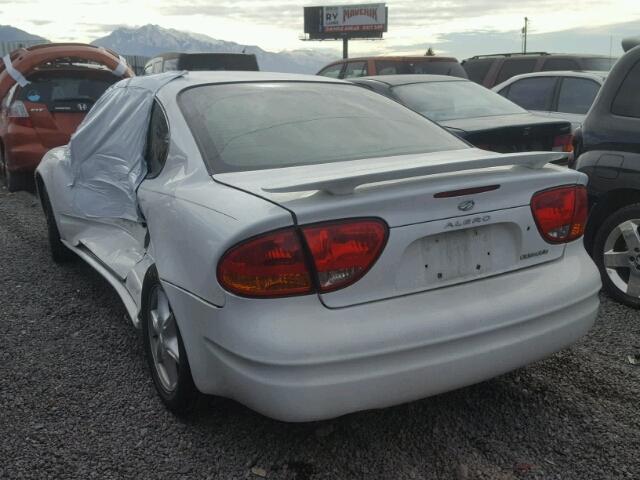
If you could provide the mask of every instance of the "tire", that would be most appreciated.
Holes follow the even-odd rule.
[[[75,255],[60,241],[60,235],[55,218],[46,189],[43,184],[40,193],[42,206],[47,224],[48,238],[52,259],[57,263],[66,263],[74,259]]]
[[[29,175],[25,173],[21,172],[12,172],[5,168],[5,174],[4,176],[5,184],[9,192],[26,191],[33,191],[33,183]]]
[[[6,157],[3,150],[2,153],[2,160],[1,171],[4,183],[10,193],[23,190],[32,190],[33,186],[33,182],[29,175],[23,172],[12,172],[8,169]]]
[[[192,410],[201,396],[193,381],[189,364],[180,332],[166,295],[154,271],[147,280],[149,284],[143,304],[142,319],[142,334],[146,356],[152,379],[157,392],[165,406],[176,415],[184,415]]]
[[[621,303],[634,308],[640,309],[640,202],[622,208],[614,212],[602,223],[595,236],[592,256],[600,271],[603,285],[608,294],[616,300]]]

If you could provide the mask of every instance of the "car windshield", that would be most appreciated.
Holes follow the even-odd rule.
[[[417,60],[413,61],[401,60],[376,60],[376,67],[377,75],[410,74],[431,74],[448,75],[466,78],[466,73],[460,64],[456,61],[428,60]]]
[[[604,58],[582,58],[583,66],[583,70],[590,71],[609,71],[617,59],[604,57]]]
[[[402,103],[433,121],[442,121],[473,117],[482,117],[526,113],[526,111],[512,102],[478,84],[468,81],[448,81],[444,82],[426,82],[396,86],[392,90],[395,96],[399,98]]]
[[[311,82],[273,82],[219,85],[204,85],[184,90],[179,97],[180,107],[192,131],[210,171],[217,173],[335,162],[373,157],[391,156],[468,148],[466,144],[441,128],[395,102],[380,95],[352,85]]]
[[[187,54],[181,55],[176,64],[181,70],[198,71],[232,70],[233,71],[257,71],[259,70],[255,55],[245,54]],[[168,70],[165,62],[165,70]]]
[[[19,100],[45,104],[50,108],[62,102],[86,102],[93,104],[115,80],[119,79],[109,73],[105,78],[96,78],[96,74],[90,77],[75,73],[64,74],[60,72],[41,72],[29,77],[29,83],[21,89],[18,95]]]

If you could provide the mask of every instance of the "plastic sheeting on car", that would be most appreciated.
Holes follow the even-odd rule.
[[[80,216],[118,218],[134,221],[140,220],[136,191],[147,172],[144,153],[151,110],[156,92],[163,86],[184,74],[184,72],[168,72],[159,75],[136,77],[120,81],[108,89],[96,103],[72,137],[69,144],[70,164],[73,180],[71,186],[73,212]]]

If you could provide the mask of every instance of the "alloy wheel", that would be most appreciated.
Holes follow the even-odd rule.
[[[156,285],[150,296],[150,313],[148,321],[148,333],[153,360],[153,364],[160,382],[163,389],[170,393],[176,389],[179,379],[180,357],[178,343],[178,331],[175,318],[169,304],[166,294],[160,286]]]
[[[603,262],[607,275],[611,281],[621,292],[625,293],[631,297],[640,298],[640,235],[639,231],[640,219],[629,219],[620,224],[611,231],[607,237],[604,245],[603,258]]]

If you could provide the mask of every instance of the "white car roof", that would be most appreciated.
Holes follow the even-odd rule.
[[[98,100],[72,137],[69,146],[69,160],[73,174],[73,210],[81,216],[118,218],[139,221],[136,189],[148,171],[144,154],[150,115],[155,96],[175,102],[176,95],[181,91],[192,86],[212,84],[279,81],[333,83],[355,86],[347,82],[315,76],[265,72],[212,71],[200,72],[184,72],[172,71],[155,75],[139,76],[121,81],[114,85]],[[102,202],[94,202],[97,193],[102,198]]]
[[[313,75],[296,74],[272,72],[250,71],[185,71],[182,76],[173,81],[168,83],[165,87],[176,84],[180,84],[180,89],[198,85],[222,83],[266,82],[273,81],[291,81],[306,82],[329,83],[339,83],[348,84],[349,82],[331,78]],[[147,78],[151,81],[157,75],[150,75],[138,78],[143,79]]]

